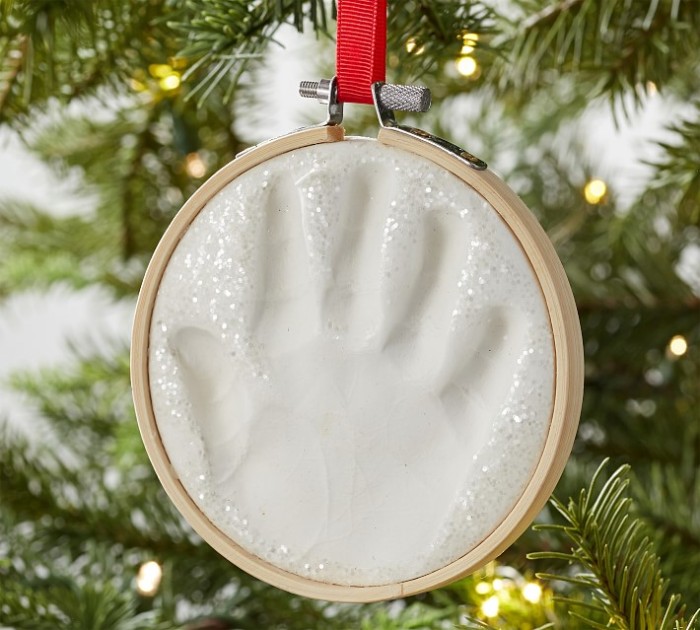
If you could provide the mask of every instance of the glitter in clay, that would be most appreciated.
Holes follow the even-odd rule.
[[[339,585],[368,586],[407,581],[443,567],[473,549],[506,517],[523,492],[539,460],[549,427],[554,389],[554,351],[550,325],[541,290],[521,247],[493,208],[467,184],[426,159],[368,140],[355,139],[303,148],[274,158],[234,179],[204,206],[177,246],[164,273],[152,315],[149,354],[149,375],[154,414],[167,455],[193,501],[221,531],[249,552],[292,574]]]

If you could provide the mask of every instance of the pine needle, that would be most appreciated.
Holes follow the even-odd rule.
[[[630,466],[621,466],[599,487],[599,483],[607,464],[607,459],[598,469],[589,487],[581,493],[578,499],[570,499],[566,507],[559,501],[552,501],[568,526],[557,531],[571,542],[570,553],[550,551],[537,552],[528,556],[534,559],[544,559],[567,562],[568,570],[564,573],[539,573],[538,577],[545,580],[565,582],[587,590],[593,598],[594,605],[582,604],[593,611],[604,611],[616,627],[633,630],[638,629],[671,630],[676,627],[690,628],[693,622],[684,621],[680,598],[676,595],[666,596],[668,583],[659,570],[659,560],[644,523],[631,512],[633,506],[629,496]],[[572,610],[571,615],[584,619],[595,628],[609,628]]]

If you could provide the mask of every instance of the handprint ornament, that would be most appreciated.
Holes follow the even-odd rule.
[[[169,496],[197,532],[223,555],[253,575],[294,593],[338,601],[370,601],[410,595],[447,583],[495,558],[524,530],[548,498],[566,462],[577,427],[582,391],[582,347],[574,302],[562,268],[544,232],[519,199],[496,176],[443,144],[386,124],[376,140],[344,137],[341,126],[330,125],[299,131],[246,152],[207,181],[184,206],[164,236],[147,271],[137,308],[132,349],[132,374],[137,415],[147,451]]]

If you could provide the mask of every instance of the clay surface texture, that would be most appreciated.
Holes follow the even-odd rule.
[[[370,140],[354,139],[292,151],[256,166],[230,183],[206,204],[176,247],[162,278],[151,321],[149,371],[152,402],[160,436],[173,467],[195,503],[219,529],[247,551],[290,573],[332,584],[364,586],[402,582],[421,576],[460,558],[493,531],[520,498],[541,455],[549,427],[554,391],[554,353],[550,322],[539,285],[521,247],[495,210],[467,184],[428,160]]]

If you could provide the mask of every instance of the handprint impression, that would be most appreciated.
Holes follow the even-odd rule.
[[[479,455],[510,418],[508,409],[523,408],[523,396],[548,396],[528,372],[544,360],[530,350],[538,316],[524,296],[532,283],[522,253],[491,208],[459,180],[418,158],[366,142],[343,142],[344,157],[318,148],[302,161],[281,155],[282,166],[272,174],[258,167],[229,186],[203,210],[173,258],[191,256],[180,292],[197,297],[192,315],[167,336],[196,424],[200,427],[215,492],[246,518],[253,540],[283,549],[291,567],[339,567],[349,575],[357,570],[380,582],[388,567],[405,566],[409,557],[439,555],[448,522],[456,514],[474,476],[483,470]],[[339,158],[354,166],[346,174],[337,165]]]

